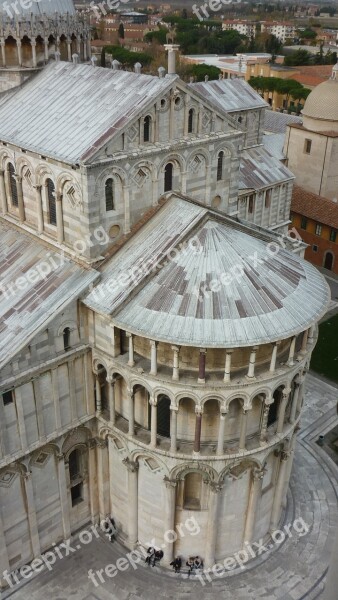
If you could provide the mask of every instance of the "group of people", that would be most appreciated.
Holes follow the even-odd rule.
[[[203,561],[200,556],[196,556],[194,557],[189,557],[188,562],[187,560],[186,565],[188,568],[188,574],[189,576],[192,572],[194,570],[203,568]],[[179,573],[181,569],[182,565],[182,560],[180,557],[176,557],[170,564],[173,568],[175,572],[175,573]]]
[[[147,564],[153,567],[155,566],[156,562],[160,562],[160,561],[163,557],[164,554],[162,550],[157,550],[153,547],[149,547],[147,551],[147,555],[145,561]]]
[[[104,532],[105,532],[109,539],[109,541],[113,542],[115,540],[117,531],[114,519],[112,517],[108,516],[107,516],[105,520],[103,521],[103,525],[102,527]]]

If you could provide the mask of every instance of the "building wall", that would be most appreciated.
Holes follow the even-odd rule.
[[[321,267],[325,266],[325,262],[327,253],[332,253],[333,259],[332,272],[338,275],[338,233],[337,231],[336,242],[330,241],[330,233],[335,230],[326,225],[321,225],[322,229],[320,235],[316,235],[316,227],[318,223],[311,219],[306,219],[306,230],[302,226],[302,216],[296,213],[292,214],[292,227],[295,227],[305,243],[309,245],[305,252],[305,259],[317,266]]]

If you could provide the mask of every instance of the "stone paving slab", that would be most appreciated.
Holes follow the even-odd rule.
[[[281,526],[291,523],[298,517],[302,517],[309,527],[309,531],[303,538],[295,535],[265,554],[252,560],[244,570],[238,574],[228,572],[226,578],[215,579],[204,586],[193,578],[185,579],[163,569],[147,567],[144,563],[135,570],[120,572],[112,579],[106,578],[106,583],[95,587],[88,577],[88,569],[102,569],[109,563],[115,564],[118,558],[126,554],[126,550],[117,543],[111,544],[106,538],[94,539],[91,544],[84,546],[75,554],[56,563],[52,572],[40,574],[17,589],[2,594],[0,599],[21,600],[167,600],[172,598],[179,600],[271,600],[320,600],[324,585],[324,580],[338,520],[338,468],[315,441],[325,428],[338,423],[336,408],[338,388],[323,381],[310,374],[307,381],[305,408],[296,452],[287,505]]]

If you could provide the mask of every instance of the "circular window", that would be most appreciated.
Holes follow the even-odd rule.
[[[113,239],[117,238],[120,234],[120,226],[118,225],[114,225],[110,228],[109,232],[109,236],[112,240]]]
[[[175,99],[175,110],[179,110],[181,109],[183,105],[183,101],[181,96],[177,96]]]
[[[161,112],[165,112],[169,107],[169,103],[167,98],[162,98],[160,102],[160,110]]]

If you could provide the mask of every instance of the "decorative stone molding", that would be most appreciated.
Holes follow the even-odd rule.
[[[133,461],[127,457],[128,458],[123,459],[122,462],[127,468],[129,472],[136,472],[139,470],[139,466],[138,462],[134,461]]]

